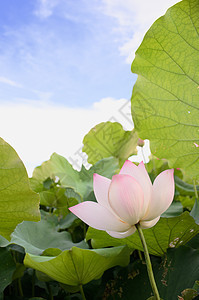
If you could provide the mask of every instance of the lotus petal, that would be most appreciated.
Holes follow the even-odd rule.
[[[142,190],[140,186],[134,178],[128,175],[117,174],[113,176],[110,186],[109,191],[109,202],[112,209],[121,219],[131,225],[136,224],[144,214],[143,210],[144,196]]]
[[[120,232],[108,231],[107,232],[109,235],[115,238],[124,238],[129,236],[133,234],[134,232],[135,234],[136,228],[135,226],[131,226],[130,229],[124,232]]]
[[[156,178],[153,184],[152,191],[152,199],[147,212],[146,215],[142,218],[143,222],[144,220],[149,221],[154,219],[161,215],[163,212],[167,210],[173,200],[175,187],[174,181],[174,177],[173,175],[174,171],[175,170],[171,169],[170,170],[166,170],[159,174]]]
[[[152,184],[148,174],[145,168],[145,166],[143,162],[140,163],[139,166],[137,166],[133,163],[131,161],[127,160],[124,164],[119,174],[124,174],[132,176],[139,184],[141,187],[144,194],[144,201],[143,210],[147,211],[149,205],[150,205],[152,193]]]
[[[90,201],[86,201],[69,208],[70,211],[87,224],[92,227],[100,230],[121,231],[125,231],[129,228],[129,224],[128,224],[123,221],[122,221],[114,215],[106,208],[95,202]]]
[[[150,221],[140,221],[140,225],[142,229],[145,229],[153,227],[158,221],[159,221],[160,217],[159,215],[158,217]]]
[[[96,197],[98,203],[106,207],[110,207],[108,200],[108,192],[111,181],[111,180],[103,176],[99,175],[95,173],[93,176],[93,183],[94,193]]]

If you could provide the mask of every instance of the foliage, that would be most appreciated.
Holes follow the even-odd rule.
[[[0,139],[0,234],[4,237],[8,239],[10,238],[10,234],[14,231],[15,227],[24,220],[34,221],[38,221],[40,219],[39,208],[39,196],[30,189],[29,182],[26,170],[22,162],[13,148],[2,139]]]
[[[138,153],[136,148],[138,140],[137,134],[134,130],[132,131],[125,131],[122,127],[122,125],[116,122],[113,123],[109,122],[103,122],[93,127],[89,132],[84,138],[83,142],[84,146],[82,150],[88,155],[88,162],[92,164],[96,163],[98,161],[103,158],[112,156],[118,158],[121,165],[125,162],[127,158],[133,155]]]
[[[162,299],[167,300],[181,299],[188,300],[199,298],[199,214],[198,195],[199,187],[196,183],[199,175],[198,144],[198,87],[199,77],[198,73],[199,23],[198,15],[199,5],[198,0],[183,0],[168,10],[166,14],[155,22],[149,30],[136,53],[136,57],[131,69],[139,75],[133,90],[132,101],[132,114],[137,132],[124,130],[120,124],[108,122],[98,124],[84,137],[84,150],[88,156],[88,161],[93,165],[87,170],[83,165],[79,172],[62,156],[54,153],[49,160],[34,169],[32,178],[28,179],[24,165],[13,148],[0,138],[0,255],[0,300],[53,299],[57,300],[84,299],[83,289],[87,300],[124,299],[154,299],[148,277],[140,240],[137,232],[127,238],[117,239],[110,236],[105,232],[90,228],[69,211],[70,207],[85,200],[96,201],[93,189],[93,174],[96,173],[109,178],[118,173],[122,163],[136,152],[138,136],[143,139],[148,138],[151,143],[152,156],[146,167],[152,182],[160,172],[171,167],[175,167],[175,196],[172,204],[167,211],[163,213],[159,221],[154,227],[143,230],[150,254],[156,281]]]
[[[197,18],[199,7],[199,2],[196,0],[184,0],[169,9],[165,15],[157,20],[148,31],[136,53],[136,57],[132,65],[132,71],[138,74],[138,79],[133,89],[132,100],[132,115],[136,129],[141,139],[150,139],[151,152],[158,157],[168,159],[171,167],[182,168],[186,171],[186,174],[194,178],[199,178],[199,159],[198,161],[199,150],[198,146],[199,142],[198,134],[199,124],[198,114],[199,58],[199,44],[198,37],[199,19]]]

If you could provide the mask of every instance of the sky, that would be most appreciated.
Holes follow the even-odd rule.
[[[95,125],[101,122],[110,120],[120,122],[126,130],[131,130],[133,125],[130,115],[130,99],[133,86],[136,80],[136,75],[131,73],[131,64],[136,51],[146,32],[155,20],[165,13],[167,9],[178,1],[168,0],[54,0],[10,0],[8,1],[0,1],[0,107],[1,116],[0,121],[1,132],[0,136],[13,146],[23,161],[30,176],[34,168],[49,158],[54,151],[70,160],[77,159],[80,166],[82,157],[78,154],[82,146],[83,136]]]

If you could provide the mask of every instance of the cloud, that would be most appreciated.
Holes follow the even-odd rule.
[[[110,120],[111,122],[117,121],[121,123],[126,130],[132,130],[133,126],[130,115],[130,102],[125,99],[121,99],[117,100],[112,98],[105,98],[86,109],[82,108],[71,108],[64,106],[58,106],[45,102],[38,102],[11,104],[6,103],[0,104],[1,116],[0,122],[1,132],[1,137],[11,145],[18,153],[25,165],[30,176],[34,168],[39,165],[44,161],[49,159],[50,155],[55,152],[69,159],[71,163],[77,162],[74,167],[81,166],[82,158],[85,159],[81,154],[82,141],[84,136],[92,127],[101,122]],[[139,156],[136,160],[141,160],[143,156]],[[149,150],[147,150],[146,154],[149,154]]]
[[[115,23],[110,21],[107,27],[108,31],[112,27],[112,31],[115,36],[115,41],[118,41],[119,46],[118,50],[122,56],[126,57],[126,62],[131,64],[135,52],[142,40],[147,30],[148,30],[155,20],[165,14],[167,9],[178,2],[178,0],[167,0],[163,1],[155,0],[148,1],[148,0],[101,0],[103,1],[93,0],[91,5],[90,0],[82,0],[80,2],[73,3],[69,1],[67,5],[63,0],[38,0],[38,7],[35,13],[38,16],[42,18],[47,18],[57,12],[65,18],[74,22],[83,21],[85,16],[89,13],[96,15],[96,21],[100,16],[100,14],[115,19]]]
[[[38,5],[37,9],[34,12],[35,15],[43,19],[50,17],[52,15],[55,8],[60,2],[60,0],[38,0]]]
[[[0,77],[0,83],[6,84],[13,87],[22,88],[22,85],[5,77]]]
[[[147,1],[149,0],[103,0],[103,5],[102,9],[103,13],[109,16],[114,18],[117,22],[114,30],[120,34],[121,42],[119,48],[120,54],[126,57],[126,62],[131,63],[134,57],[136,50],[140,44],[145,34],[155,20],[165,14],[167,9],[180,1],[172,0],[167,0],[163,1],[155,0]]]

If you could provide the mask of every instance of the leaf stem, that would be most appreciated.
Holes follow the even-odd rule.
[[[82,284],[80,284],[79,287],[80,292],[83,300],[86,300],[85,294],[84,293]]]
[[[143,261],[142,254],[140,250],[137,250],[138,252],[139,257],[141,261]]]
[[[36,296],[35,295],[35,270],[33,270],[32,281],[32,297]]]
[[[147,246],[142,230],[139,223],[135,225],[138,231],[140,239],[141,239],[142,244],[144,252],[147,268],[149,278],[152,289],[154,294],[154,297],[156,300],[160,300],[159,292],[158,291],[155,280],[153,273],[152,267],[151,263]]]
[[[52,300],[54,299],[50,285],[47,281],[46,283],[47,288],[49,295],[49,299]]]
[[[23,296],[23,291],[22,287],[21,280],[22,279],[18,278],[18,282],[19,294],[22,298]]]
[[[196,186],[196,181],[194,179],[193,182],[195,194],[196,199],[198,199],[198,194]]]

